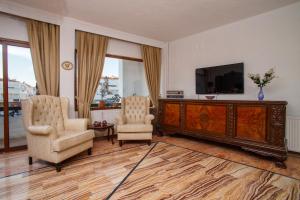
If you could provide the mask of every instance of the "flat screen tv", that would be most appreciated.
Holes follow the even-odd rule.
[[[240,94],[244,93],[244,63],[237,63],[233,64],[210,67],[196,69],[196,94]]]

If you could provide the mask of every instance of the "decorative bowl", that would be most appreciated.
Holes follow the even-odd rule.
[[[102,126],[101,122],[95,121],[93,124],[94,127],[102,127]]]
[[[102,126],[105,127],[107,126],[107,121],[105,120],[102,121]]]
[[[216,97],[212,95],[208,95],[210,96],[204,96],[207,98],[205,99],[212,100]]]

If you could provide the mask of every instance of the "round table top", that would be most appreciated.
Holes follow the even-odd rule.
[[[109,128],[114,127],[114,124],[112,123],[107,123],[107,125],[105,126],[100,126],[88,125],[88,129],[105,129]]]

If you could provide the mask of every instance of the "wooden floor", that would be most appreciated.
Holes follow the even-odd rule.
[[[280,175],[271,172],[240,164],[184,148],[169,144],[158,142],[155,147],[137,168],[133,172],[112,196],[112,199],[122,199],[126,200],[141,199],[196,199],[239,199],[243,200],[254,199],[290,199],[299,200],[300,196],[300,181],[295,179]]]
[[[287,164],[288,168],[284,170],[275,167],[273,162],[246,152],[216,144],[177,137],[155,137],[153,145],[149,146],[144,143],[127,143],[121,148],[105,140],[94,141],[93,156],[88,156],[85,152],[65,162],[61,172],[57,173],[53,167],[42,161],[35,161],[31,167],[27,163],[27,152],[23,151],[1,154],[0,159],[0,199],[104,199],[108,197],[112,199],[182,199],[186,198],[191,199],[229,199],[263,199],[269,197],[273,199],[300,199],[299,192],[300,184],[300,158],[296,155],[290,155]]]
[[[240,148],[236,148],[227,145],[200,140],[192,139],[194,138],[182,137],[177,135],[174,137],[155,137],[156,141],[160,141],[191,149],[192,150],[208,154],[217,157],[225,159],[247,165],[266,170],[281,174],[287,176],[294,177],[292,178],[300,179],[300,154],[290,153],[288,154],[288,158],[285,162],[287,166],[287,169],[284,169],[276,167],[274,161],[262,156],[259,156],[253,153],[242,150]]]

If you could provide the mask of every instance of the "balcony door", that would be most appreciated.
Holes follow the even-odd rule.
[[[27,42],[3,39],[0,38],[0,92],[0,151],[8,151],[16,149],[26,148],[26,132],[24,126],[23,127],[22,114],[21,101],[26,99],[36,94],[36,82],[34,74],[32,62],[29,45]]]

